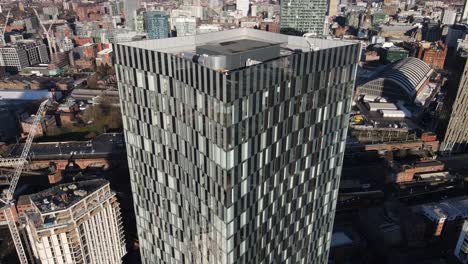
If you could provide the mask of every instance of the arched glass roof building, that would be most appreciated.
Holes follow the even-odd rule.
[[[408,57],[386,66],[372,74],[366,82],[357,87],[356,96],[369,95],[382,97],[388,99],[398,100],[413,101],[419,89],[425,85],[433,72],[432,68],[427,64],[421,60],[413,57]]]

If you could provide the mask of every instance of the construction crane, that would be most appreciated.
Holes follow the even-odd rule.
[[[56,53],[55,40],[55,38],[50,36],[50,32],[53,25],[53,23],[52,22],[49,26],[49,30],[48,28],[47,30],[41,19],[36,9],[33,9],[36,16],[43,30],[46,37],[48,43],[49,51],[51,57]]]
[[[10,10],[9,10],[6,16],[5,20],[5,24],[2,30],[1,34],[0,45],[6,45],[5,35],[6,31],[6,29],[8,22],[10,14]]]
[[[22,152],[16,165],[13,173],[10,179],[9,187],[3,191],[0,201],[4,204],[0,210],[4,212],[6,222],[7,222],[11,235],[13,241],[21,264],[27,264],[28,262],[27,256],[21,241],[21,239],[16,222],[13,216],[14,198],[14,193],[19,179],[27,162],[28,155],[39,124],[47,109],[51,102],[51,99],[47,99],[41,103],[38,110],[31,127],[25,143]]]

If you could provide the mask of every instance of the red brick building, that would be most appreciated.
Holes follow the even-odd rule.
[[[75,7],[74,10],[76,12],[79,21],[99,21],[102,19],[101,8],[100,6],[91,4],[81,4]]]
[[[42,116],[40,124],[42,125],[36,127],[36,136],[39,137],[45,134],[46,134],[49,129],[57,127],[55,117],[53,116],[47,115],[43,117]],[[26,136],[30,131],[34,122],[35,118],[34,116],[30,116],[23,120],[21,120],[20,125],[23,132],[23,135]]]
[[[90,37],[80,37],[77,36],[73,37],[73,39],[74,43],[75,41],[76,46],[82,46],[86,44],[87,43],[93,43],[93,39]]]
[[[446,45],[440,41],[435,43],[425,42],[419,43],[417,54],[417,58],[421,59],[435,69],[443,69],[444,67],[445,61],[447,54],[448,49]]]
[[[398,170],[398,171],[395,176],[395,182],[397,183],[413,181],[414,175],[418,173],[420,173],[440,171],[444,170],[444,163],[441,162],[436,160],[430,160],[426,161],[418,161],[411,165],[402,165]]]
[[[266,31],[270,32],[279,33],[279,24],[277,22],[271,21],[273,22],[261,22],[260,27],[260,28],[262,31]]]
[[[94,60],[96,57],[96,45],[91,43],[86,43],[85,45],[81,46],[83,50],[83,59],[90,60]]]
[[[20,196],[16,204],[16,208],[18,216],[19,217],[26,217],[25,212],[34,208],[28,195],[23,195],[21,196]]]

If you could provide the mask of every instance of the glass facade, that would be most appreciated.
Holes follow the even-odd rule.
[[[453,153],[467,153],[468,151],[468,104],[468,63],[465,63],[464,69],[462,74],[457,93],[455,100],[453,104],[449,122],[446,130],[444,139],[439,150],[441,152],[447,155]]]
[[[161,11],[147,11],[149,12],[145,12],[144,19],[144,23],[146,28],[147,34],[149,39],[158,39],[165,38],[169,37],[169,20],[168,22],[169,16],[167,15]]]
[[[276,59],[228,71],[216,71],[175,54],[123,44],[114,45],[117,72],[131,177],[142,257],[146,263],[327,263],[330,242],[356,68],[360,50],[358,43],[349,43],[339,46],[313,51],[289,53]]]

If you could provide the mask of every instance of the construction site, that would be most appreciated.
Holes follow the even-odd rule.
[[[118,164],[126,164],[123,159],[125,152],[122,134],[104,134],[92,140],[80,142],[34,143],[34,138],[37,133],[41,119],[52,105],[52,100],[47,99],[39,107],[31,122],[25,142],[4,148],[2,152],[4,158],[0,158],[0,185],[3,190],[1,198],[2,206],[0,210],[0,228],[6,228],[0,241],[6,255],[0,255],[0,262],[17,263],[120,263],[126,252],[126,241],[120,207],[116,193],[111,191],[110,182],[104,178],[112,179],[110,169]],[[124,211],[133,213],[131,204],[125,203]],[[129,184],[114,183],[118,190]],[[104,246],[99,241],[109,241]],[[121,196],[126,194],[120,191]]]
[[[29,196],[31,208],[22,214],[24,218],[18,221],[25,225],[25,230],[33,259],[37,259],[41,263],[119,263],[126,251],[119,205],[114,193],[110,190],[109,182],[100,179],[67,184],[62,184]]]

